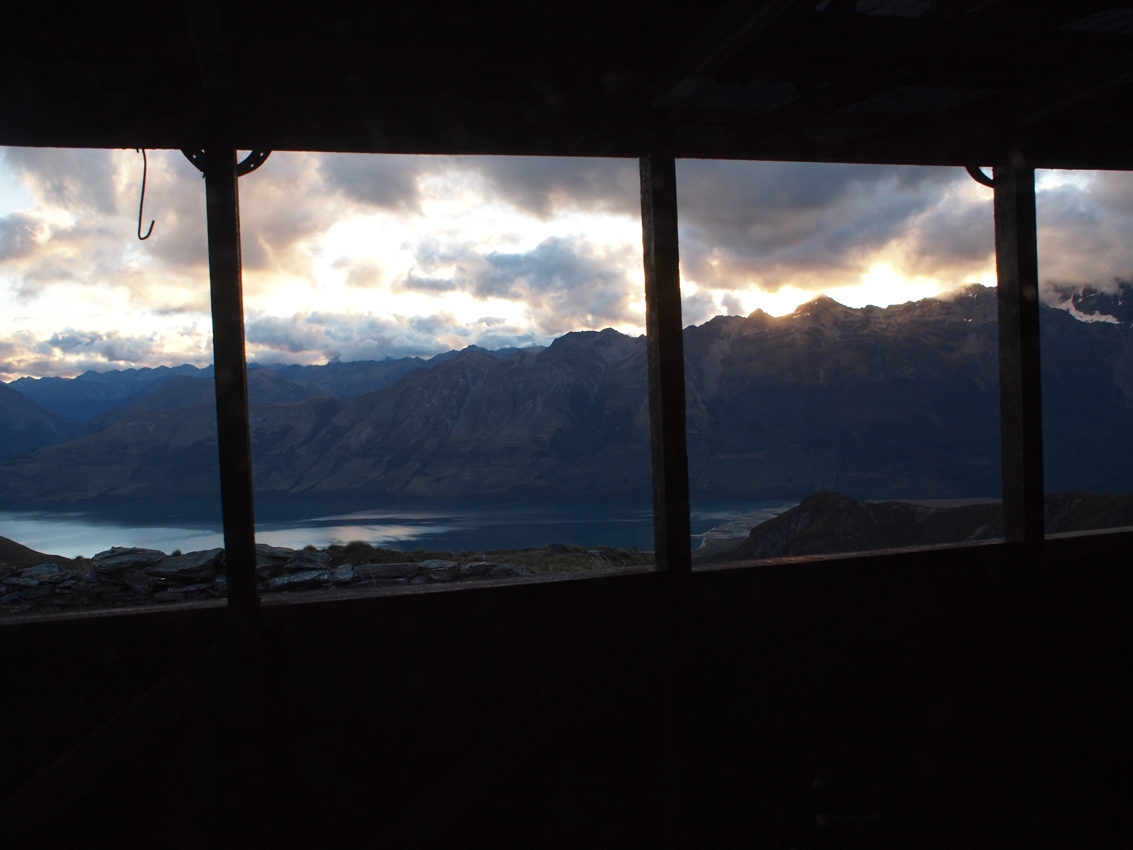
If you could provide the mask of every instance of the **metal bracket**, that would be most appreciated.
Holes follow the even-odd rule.
[[[241,177],[258,169],[266,160],[270,155],[271,151],[265,150],[254,150],[242,161],[237,164],[237,176]]]
[[[996,185],[994,179],[986,174],[980,166],[970,165],[966,167],[968,173],[975,181],[984,186],[994,189]]]
[[[270,155],[271,151],[265,150],[253,150],[246,158],[237,164],[237,176],[241,177],[258,169]],[[198,149],[182,149],[183,154],[199,171],[204,172],[205,151]]]

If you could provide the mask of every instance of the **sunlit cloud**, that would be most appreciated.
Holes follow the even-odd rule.
[[[884,306],[918,297],[917,293],[945,291],[993,274],[993,222],[991,198],[960,169],[758,163],[680,162],[677,188],[682,219],[681,248],[683,273],[702,290],[733,291],[742,303],[786,313],[820,292]],[[907,294],[893,290],[897,280],[909,283]]]

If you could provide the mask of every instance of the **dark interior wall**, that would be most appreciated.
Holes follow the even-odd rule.
[[[631,574],[600,579],[284,605],[261,609],[258,648],[233,633],[226,608],[171,611],[7,626],[0,650],[15,700],[3,700],[0,727],[27,733],[4,738],[3,792],[6,799],[116,713],[135,714],[93,752],[94,779],[74,783],[72,764],[3,815],[30,827],[28,846],[74,847],[92,843],[152,847],[156,835],[170,846],[225,846],[235,834],[239,846],[450,846],[454,834],[490,846],[577,846],[591,835],[604,835],[621,847],[659,840],[657,778],[661,772],[664,642],[659,639],[657,574]],[[129,705],[202,653],[207,661],[156,710],[180,714],[127,760],[118,751],[150,718]]]
[[[699,573],[677,594],[662,574],[646,574],[265,606],[257,629],[233,628],[227,609],[210,608],[3,625],[0,635],[5,697],[0,703],[4,835],[24,835],[23,846],[655,847],[664,844],[711,847],[1129,847],[1131,795],[1129,579],[1126,574],[1128,534],[1050,542],[1042,565],[1003,545]]]
[[[1130,775],[1130,585],[1126,557],[1112,540],[1095,542],[1115,549],[1077,548],[1078,541],[1058,541],[1041,566],[1000,545],[881,559],[779,567],[764,573],[704,575],[695,604],[699,609],[687,663],[692,789],[698,845],[716,847],[1129,847],[1133,832],[1125,815],[1133,809]]]

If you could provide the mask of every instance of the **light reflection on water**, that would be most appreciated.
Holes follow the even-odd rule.
[[[297,548],[307,545],[323,546],[357,540],[404,550],[419,548],[446,551],[516,549],[558,543],[653,550],[652,507],[648,500],[502,501],[470,500],[257,500],[257,542]],[[0,506],[0,535],[32,548],[65,557],[88,556],[116,545],[187,551],[223,546],[221,512],[217,502],[152,502],[86,503],[63,506]],[[779,506],[779,502],[724,502],[695,504],[692,513],[693,548],[700,546],[700,535],[736,516]]]
[[[311,520],[309,525],[301,525],[278,528],[258,528],[256,538],[259,543],[295,548],[311,544],[321,547],[333,543],[344,543],[359,540],[378,546],[387,546],[391,548],[402,548],[406,545],[445,535],[455,530],[450,526],[423,523],[419,525],[401,524],[359,524],[323,525],[317,520]],[[338,517],[338,521],[348,518]]]

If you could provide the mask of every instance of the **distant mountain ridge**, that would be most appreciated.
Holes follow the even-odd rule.
[[[161,366],[157,367],[99,372],[88,371],[73,379],[53,377],[37,378],[25,377],[11,381],[7,385],[51,411],[81,424],[98,414],[114,408],[155,390],[163,384],[179,376],[207,377],[212,375],[212,366],[202,369],[185,364],[174,367]]]
[[[178,376],[146,395],[94,417],[86,423],[86,433],[102,430],[116,422],[151,413],[215,404],[215,387],[210,379]],[[249,405],[280,404],[291,404],[318,397],[335,397],[332,393],[313,383],[302,381],[289,381],[270,368],[259,368],[248,371]]]
[[[67,441],[79,435],[101,430],[111,423],[139,414],[213,403],[212,365],[200,368],[185,363],[181,366],[87,372],[73,378],[19,378],[6,385],[34,402],[39,411],[10,401],[0,413],[0,452],[2,458]],[[506,348],[491,351],[472,345],[460,352],[451,350],[426,359],[411,357],[373,361],[340,362],[336,360],[320,365],[249,363],[249,403],[253,405],[291,403],[313,397],[335,397],[347,400],[389,386],[413,370],[432,368],[465,352],[481,352],[501,360],[522,349]],[[521,350],[538,351],[543,347],[535,346]]]
[[[800,498],[818,490],[837,490],[861,498],[944,498],[999,495],[998,378],[994,290],[974,285],[953,296],[890,307],[853,309],[819,297],[787,316],[720,317],[685,330],[690,484],[695,498]],[[567,333],[547,347],[500,353],[471,347],[424,362],[271,367],[250,372],[251,423],[257,492],[263,495],[566,498],[648,496],[650,491],[649,429],[644,339],[608,330]],[[183,378],[87,423],[95,432],[0,463],[0,499],[55,499],[214,497],[218,489],[211,380]],[[1133,455],[1126,446],[1133,424],[1133,362],[1125,323],[1081,321],[1066,311],[1044,307],[1042,317],[1048,489],[1121,491],[1133,488]],[[346,399],[327,387],[360,388],[367,379],[388,384]]]
[[[82,424],[101,414],[155,393],[168,383],[179,378],[206,379],[213,376],[213,366],[201,368],[186,364],[180,366],[86,372],[74,378],[47,377],[43,378],[22,377],[6,384],[54,413]],[[323,365],[269,364],[248,363],[249,373],[265,369],[292,383],[312,385],[333,396],[348,399],[389,386],[409,372],[421,368],[431,368],[465,352],[478,351],[502,360],[521,350],[542,350],[540,345],[528,349],[506,348],[491,351],[472,345],[461,351],[452,350],[426,358],[415,357],[393,358],[380,361],[331,361]]]

